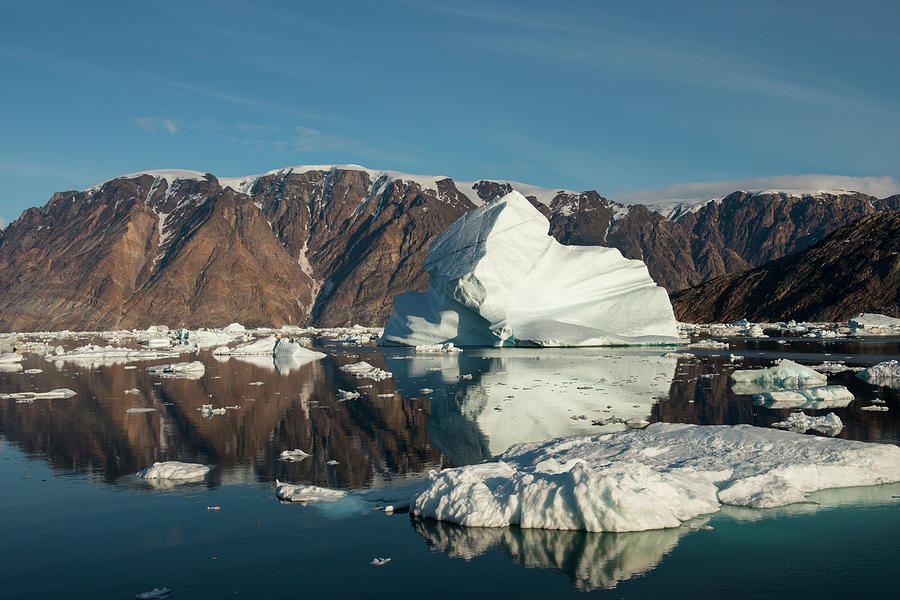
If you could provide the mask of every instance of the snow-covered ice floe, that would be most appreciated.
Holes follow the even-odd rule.
[[[343,365],[339,369],[358,378],[371,379],[375,381],[381,381],[392,377],[392,373],[379,368],[375,367],[367,362],[363,361],[358,363]]]
[[[827,383],[827,376],[814,370],[787,359],[781,359],[772,367],[763,369],[743,370],[735,370],[731,376],[734,383],[732,390],[737,394],[751,394],[780,389],[791,389],[804,387],[823,386]]]
[[[900,389],[900,361],[896,360],[892,360],[879,363],[857,373],[857,377],[873,385],[884,386]]]
[[[432,242],[424,264],[430,278],[426,293],[408,292],[394,297],[394,309],[379,343],[412,346],[452,343],[458,346],[580,346],[682,343],[666,291],[653,282],[643,261],[625,259],[616,248],[562,245],[549,235],[549,221],[522,195],[515,191],[462,215]]]
[[[565,529],[596,531],[637,531],[678,526],[683,521],[718,510],[723,504],[759,508],[780,506],[803,501],[808,493],[828,488],[870,485],[900,481],[900,447],[890,444],[877,444],[826,438],[746,425],[714,426],[656,423],[645,429],[597,435],[581,435],[513,446],[493,461],[431,473],[428,487],[413,499],[411,510],[414,514],[469,526]]]
[[[806,415],[802,412],[796,412],[790,414],[784,421],[773,423],[773,427],[799,433],[805,433],[810,430],[815,430],[832,437],[839,435],[843,428],[843,424],[840,418],[833,413],[828,413],[827,415],[814,417]]]
[[[44,392],[21,392],[5,394],[0,394],[0,399],[31,399],[35,400],[48,399],[65,399],[77,395],[76,391],[66,388],[59,388]]]
[[[151,366],[146,368],[147,374],[168,378],[200,379],[205,373],[205,369],[204,364],[200,361],[192,361],[188,362],[183,362],[168,364]]]
[[[300,484],[289,484],[276,480],[276,495],[279,499],[292,502],[331,502],[339,500],[347,496],[348,492],[344,490],[340,490],[318,487],[319,486]]]
[[[156,462],[151,466],[144,469],[138,472],[137,476],[141,478],[150,480],[154,479],[173,480],[194,480],[201,479],[210,471],[210,467],[205,465],[193,463],[186,463],[178,461],[167,461],[163,462]]]
[[[780,409],[793,408],[815,410],[846,407],[854,400],[854,396],[846,387],[838,385],[831,385],[791,390],[785,390],[766,392],[754,395],[754,404],[773,409]]]

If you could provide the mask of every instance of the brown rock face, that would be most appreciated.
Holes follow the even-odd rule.
[[[408,290],[423,291],[428,283],[422,265],[431,240],[466,210],[513,190],[517,184],[487,180],[458,185],[449,178],[400,177],[352,168],[297,170],[287,169],[234,184],[241,192],[222,186],[212,174],[192,179],[174,179],[147,174],[112,180],[87,191],[56,193],[44,207],[29,209],[0,234],[0,330],[70,329],[90,330],[165,324],[175,327],[221,326],[236,320],[251,326],[384,324],[390,314],[394,295]],[[841,225],[865,215],[900,208],[900,196],[880,200],[860,194],[812,197],[736,193],[671,220],[645,206],[623,206],[592,192],[541,191],[542,198],[527,196],[550,220],[550,233],[564,244],[615,246],[628,258],[643,259],[654,279],[672,292],[803,249]]]
[[[731,322],[741,318],[757,321],[782,321],[792,319],[811,321],[842,321],[860,312],[875,312],[900,318],[900,212],[896,211],[864,217],[832,233],[827,238],[799,253],[784,257],[752,270],[723,276],[671,296],[676,316],[679,320],[691,322]]]

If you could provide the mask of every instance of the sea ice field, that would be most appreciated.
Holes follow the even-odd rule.
[[[679,327],[683,345],[598,348],[524,348],[378,347],[379,329],[363,328],[253,330],[234,325],[218,330],[0,334],[0,520],[3,524],[0,571],[4,597],[176,598],[269,597],[564,597],[657,598],[661,596],[790,598],[895,597],[892,574],[900,554],[900,380],[897,376],[900,334],[890,321],[866,316],[841,324],[751,324]]]

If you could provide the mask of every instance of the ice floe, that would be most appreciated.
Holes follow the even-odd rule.
[[[802,412],[796,412],[790,414],[784,421],[773,423],[773,427],[799,433],[805,433],[810,430],[815,430],[832,437],[839,435],[843,428],[843,423],[839,417],[833,413],[829,413],[823,416],[809,416]]]
[[[900,318],[895,318],[884,315],[871,313],[860,313],[849,319],[848,324],[856,335],[885,335],[900,334]]]
[[[89,344],[67,351],[63,350],[61,346],[56,348],[55,352],[44,356],[47,361],[64,361],[82,364],[104,365],[124,363],[135,361],[169,358],[178,358],[182,351],[143,349],[136,349],[114,346],[100,346]]]
[[[292,450],[285,450],[280,453],[279,458],[280,460],[293,461],[301,461],[309,456],[309,454],[300,449],[296,449]]]
[[[23,358],[23,355],[16,352],[7,352],[0,354],[0,364],[13,364],[22,362]]]
[[[125,409],[125,413],[129,414],[142,413],[154,412],[157,410],[154,408],[143,408],[138,407],[134,408]]]
[[[221,346],[212,351],[214,355],[225,356],[272,356],[278,340],[276,336],[272,335],[259,339],[244,343],[234,347]]]
[[[144,469],[137,473],[138,477],[145,479],[186,480],[193,480],[202,478],[210,471],[210,467],[205,465],[193,463],[187,463],[176,461],[167,461],[163,462],[156,462],[151,466]]]
[[[358,378],[371,379],[375,381],[381,381],[392,377],[392,373],[379,368],[375,367],[367,362],[363,361],[357,363],[344,365],[338,368],[341,370]]]
[[[205,373],[205,365],[200,361],[191,361],[189,362],[183,362],[168,364],[151,366],[146,369],[148,374],[166,378],[174,378],[197,379],[201,378]]]
[[[292,484],[281,482],[276,479],[276,495],[279,499],[292,502],[331,502],[339,500],[347,496],[348,492],[344,490],[338,490],[303,484]]]
[[[870,485],[900,481],[900,447],[819,437],[746,425],[714,426],[656,423],[646,429],[597,435],[583,435],[513,446],[494,461],[431,473],[428,487],[415,498],[410,509],[414,514],[471,526],[501,527],[515,524],[525,528],[570,529],[593,531],[635,531],[672,527],[696,516],[717,511],[724,504],[762,508],[780,506],[803,501],[808,493],[827,488]]]
[[[735,370],[731,375],[734,382],[733,391],[737,394],[750,394],[780,389],[790,389],[803,387],[822,386],[827,383],[827,376],[814,370],[787,359],[780,359],[773,367],[761,369],[745,370]]]
[[[857,377],[873,385],[884,386],[900,389],[900,361],[896,360],[889,360],[872,366],[857,373]]]
[[[155,588],[151,590],[146,592],[140,593],[135,596],[136,600],[155,600],[165,598],[171,594],[171,590],[167,587],[161,588]]]
[[[354,391],[349,391],[341,389],[338,389],[337,396],[340,401],[343,401],[357,399],[361,397],[361,393]]]
[[[854,400],[854,396],[846,387],[838,385],[831,385],[806,388],[801,388],[794,390],[782,390],[766,392],[754,395],[754,404],[773,409],[780,409],[793,408],[815,410],[846,407]]]
[[[431,243],[424,265],[430,279],[426,293],[409,292],[395,297],[393,310],[380,343],[419,346],[452,342],[458,346],[489,346],[512,345],[569,346],[681,343],[668,294],[653,282],[643,261],[625,259],[616,248],[563,245],[548,235],[549,221],[523,196],[515,191],[462,215]]]

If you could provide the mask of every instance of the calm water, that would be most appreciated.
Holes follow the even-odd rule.
[[[113,365],[51,363],[29,354],[23,368],[42,368],[43,373],[0,372],[0,392],[41,391],[67,386],[79,394],[66,400],[0,401],[0,577],[4,597],[133,598],[136,593],[168,585],[174,598],[220,598],[227,595],[418,597],[579,595],[587,591],[619,597],[657,597],[665,592],[704,597],[896,595],[888,576],[900,557],[900,485],[820,493],[817,502],[767,511],[729,509],[681,528],[643,533],[616,534],[468,528],[372,511],[373,505],[359,500],[304,506],[279,503],[274,496],[273,479],[355,489],[401,483],[436,468],[479,462],[518,442],[600,430],[594,419],[642,417],[652,421],[769,425],[792,412],[753,406],[752,397],[732,394],[728,375],[733,369],[769,366],[773,358],[786,357],[811,366],[828,359],[864,366],[900,355],[900,339],[870,341],[734,340],[729,351],[692,350],[696,358],[671,358],[658,349],[472,350],[457,354],[416,355],[406,350],[329,346],[327,359],[286,371],[268,361],[218,361],[206,352],[199,355],[208,370],[199,381],[148,377],[145,367],[170,360]],[[845,424],[842,438],[900,444],[900,392],[871,386],[846,372],[829,376],[829,382],[848,386],[857,398],[848,408],[834,410]],[[174,459],[216,465],[207,481],[158,490],[132,474],[155,461]],[[362,360],[392,372],[395,377],[381,382],[352,378],[337,367]],[[312,455],[297,464],[277,460],[280,451],[299,447]],[[860,411],[876,397],[887,401],[889,412]],[[224,415],[203,416],[202,404],[229,408]],[[360,399],[338,401],[337,389],[360,391]],[[392,557],[387,567],[369,566],[372,557]],[[126,413],[133,408],[154,408],[152,412]]]

